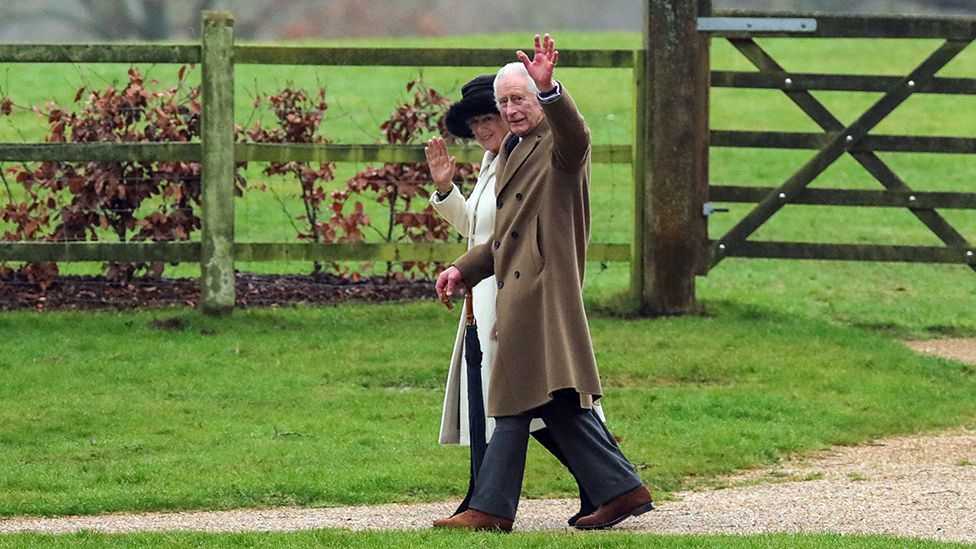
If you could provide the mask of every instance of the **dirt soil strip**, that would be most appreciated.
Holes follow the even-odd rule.
[[[976,364],[976,338],[953,338],[951,339],[934,339],[926,340],[906,341],[905,344],[916,351],[921,353],[934,355],[971,364]]]
[[[658,510],[617,525],[617,530],[667,534],[751,534],[777,532],[826,532],[856,534],[883,534],[976,544],[976,429],[941,434],[887,439],[853,447],[838,447],[775,467],[723,479],[727,488],[676,493],[676,501],[661,502]],[[61,533],[83,530],[122,532],[176,530],[217,531],[289,531],[320,528],[342,528],[354,530],[409,530],[429,528],[432,520],[451,513],[456,502],[405,504],[318,509],[289,508],[208,512],[155,513],[47,518],[0,518],[0,533],[31,531]],[[524,500],[520,506],[516,531],[569,531],[564,520],[575,511],[575,500]]]

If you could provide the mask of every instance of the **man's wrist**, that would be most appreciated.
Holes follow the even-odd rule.
[[[561,97],[561,86],[558,81],[553,81],[553,87],[548,91],[544,92],[540,90],[537,94],[537,99],[544,104],[553,102],[557,100]]]

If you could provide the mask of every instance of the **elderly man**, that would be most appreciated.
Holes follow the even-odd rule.
[[[590,221],[589,210],[590,142],[588,129],[569,94],[552,76],[559,55],[548,33],[542,40],[536,34],[533,60],[518,50],[518,61],[501,68],[494,81],[495,97],[500,113],[510,127],[496,171],[496,223],[492,241],[473,248],[437,278],[437,293],[451,295],[460,284],[470,288],[493,273],[497,280],[497,349],[489,385],[488,414],[496,419],[495,430],[484,459],[467,512],[434,522],[435,527],[511,531],[521,490],[530,420],[542,417],[580,482],[598,509],[574,523],[577,529],[603,529],[653,509],[650,494],[592,408],[602,392],[583,305],[582,286]]]

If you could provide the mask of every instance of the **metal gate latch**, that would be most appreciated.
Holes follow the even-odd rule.
[[[711,202],[705,202],[702,208],[702,212],[703,216],[708,217],[713,213],[720,212],[729,212],[728,208],[714,206]]]
[[[697,30],[705,32],[783,32],[810,33],[817,31],[817,19],[809,18],[783,18],[761,17],[699,17],[697,21]]]

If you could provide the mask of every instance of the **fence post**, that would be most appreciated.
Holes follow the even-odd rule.
[[[639,306],[641,314],[658,316],[689,313],[695,310],[695,275],[703,264],[707,246],[707,228],[702,209],[708,190],[708,104],[710,80],[709,37],[697,30],[697,17],[711,13],[710,0],[645,0],[644,47],[647,57],[643,68],[647,97],[644,106],[644,134],[646,153],[642,176],[635,183],[642,186],[635,195],[643,200],[635,205],[642,233],[634,242],[642,247],[634,259],[640,261]]]
[[[647,232],[646,215],[646,201],[647,187],[645,180],[647,176],[648,139],[647,130],[648,117],[646,111],[648,100],[648,70],[646,49],[634,50],[633,65],[633,82],[632,86],[634,122],[633,142],[631,163],[634,183],[634,218],[631,255],[631,266],[630,281],[632,298],[640,310],[644,310],[643,299],[645,284],[644,276],[646,247],[645,236]]]
[[[227,12],[203,11],[202,16],[202,107],[201,119],[202,151],[201,213],[202,219],[201,264],[201,306],[204,313],[214,315],[227,315],[233,310],[235,299],[235,285],[233,252],[234,238],[234,100],[233,15]]]

